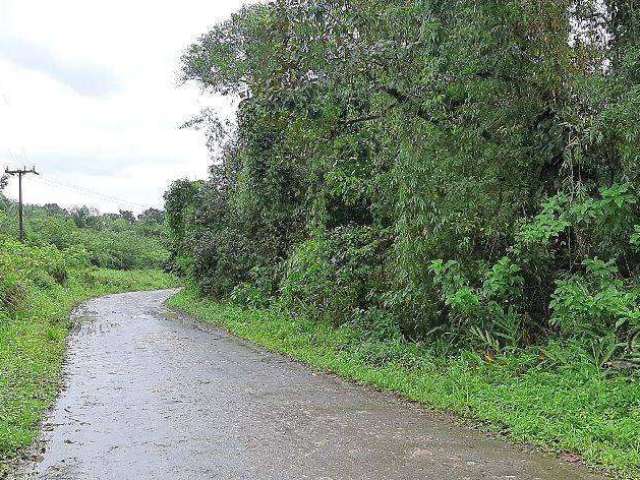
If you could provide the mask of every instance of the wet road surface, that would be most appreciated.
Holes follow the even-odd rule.
[[[537,453],[532,453],[458,425],[395,397],[350,384],[333,377],[312,372],[308,368],[165,310],[162,305],[171,291],[115,295],[90,301],[76,311],[77,331],[72,335],[66,367],[66,388],[44,424],[44,433],[34,460],[22,466],[17,478],[81,480],[211,479],[284,480],[293,479],[374,480],[478,480],[482,479],[543,480],[583,480],[599,478],[583,470]]]

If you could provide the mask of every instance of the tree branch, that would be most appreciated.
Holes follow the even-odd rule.
[[[407,104],[413,107],[414,110],[417,115],[427,121],[435,125],[439,125],[440,121],[437,119],[429,112],[421,106],[417,104],[417,100],[412,98],[406,94],[400,91],[393,87],[385,86],[380,86],[379,89],[384,92],[391,96],[397,100],[399,104]]]

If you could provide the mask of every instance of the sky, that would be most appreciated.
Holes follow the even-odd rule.
[[[176,80],[180,53],[199,35],[241,7],[243,0],[109,0],[0,0],[0,169],[35,165],[41,176],[24,177],[25,203],[57,203],[66,207],[87,205],[105,212],[126,209],[138,212],[147,207],[162,207],[162,194],[171,180],[182,177],[201,178],[206,177],[209,158],[202,135],[196,131],[178,129],[179,125],[200,111],[203,106],[212,106],[230,116],[233,110],[230,100],[203,95],[196,85],[179,86]],[[14,177],[5,193],[12,198],[17,198],[17,181]]]

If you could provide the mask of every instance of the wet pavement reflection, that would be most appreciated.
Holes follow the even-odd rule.
[[[90,301],[74,313],[78,326],[71,337],[65,372],[65,389],[44,424],[43,435],[33,459],[22,466],[16,478],[57,480],[236,479],[258,480],[319,479],[442,480],[511,479],[524,480],[583,480],[599,478],[584,470],[538,453],[530,452],[464,427],[457,426],[450,420],[392,396],[350,384],[332,376],[315,373],[308,368],[166,310],[162,304],[173,292],[162,291],[116,295]]]

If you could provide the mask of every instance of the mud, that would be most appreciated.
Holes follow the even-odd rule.
[[[169,313],[161,306],[172,292],[166,291],[108,296],[90,302],[75,311],[78,327],[72,336],[65,371],[66,387],[45,423],[37,454],[20,468],[16,478],[56,480],[239,479],[256,480],[319,479],[442,480],[510,479],[525,480],[588,480],[599,478],[583,469],[463,427],[398,398],[313,372],[304,366],[259,349],[212,328],[202,328],[196,323]]]

